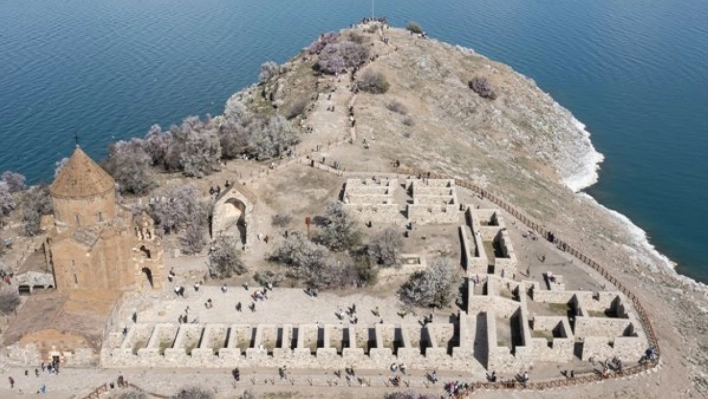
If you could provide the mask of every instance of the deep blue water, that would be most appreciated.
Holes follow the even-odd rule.
[[[473,48],[480,53],[508,64],[534,80],[589,127],[594,145],[606,156],[599,183],[589,190],[601,203],[624,214],[648,232],[657,248],[678,263],[681,272],[708,282],[708,250],[706,229],[708,225],[708,155],[708,3],[704,0],[576,0],[554,1],[524,0],[378,0],[375,14],[387,16],[393,25],[403,26],[409,18],[420,22],[432,37]],[[0,170],[18,170],[34,182],[51,180],[55,161],[70,154],[77,131],[83,147],[96,158],[102,158],[110,140],[144,135],[151,123],[168,126],[191,114],[220,113],[229,95],[256,80],[259,65],[267,60],[286,61],[322,31],[341,28],[371,13],[371,2],[324,0],[196,0],[69,0],[58,3],[39,0],[0,0]]]

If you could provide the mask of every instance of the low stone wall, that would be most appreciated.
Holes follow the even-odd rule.
[[[405,218],[401,213],[397,204],[344,204],[343,207],[351,215],[363,223],[370,221],[374,223],[392,224],[405,223]]]
[[[452,196],[416,196],[413,201],[413,204],[418,205],[450,205],[454,204],[454,200]]]
[[[459,223],[459,216],[458,211],[459,207],[456,205],[421,205],[409,204],[407,208],[407,214],[408,218],[411,222],[423,224],[455,224]]]
[[[575,321],[575,335],[580,337],[593,336],[603,336],[618,337],[631,335],[635,335],[635,326],[630,319],[607,318],[599,317],[592,317],[576,316]]]
[[[555,316],[535,316],[531,323],[532,327],[531,331],[533,354],[535,361],[567,362],[571,360],[574,354],[574,337],[569,324],[567,317]],[[541,332],[548,337],[538,337],[534,336],[534,332]]]
[[[393,199],[390,197],[382,195],[362,194],[347,194],[344,198],[344,204],[359,205],[369,205],[394,204]]]

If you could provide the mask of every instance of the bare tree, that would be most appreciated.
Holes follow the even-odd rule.
[[[343,256],[337,257],[324,246],[308,240],[302,233],[296,232],[291,234],[279,244],[271,255],[271,259],[284,264],[290,267],[289,274],[298,279],[305,281],[309,284],[321,287],[340,287],[352,283],[357,280],[357,272],[349,257]]]
[[[21,302],[19,295],[14,290],[6,289],[1,291],[0,292],[0,312],[4,315],[9,315],[17,309]]]
[[[236,244],[237,238],[228,236],[219,236],[212,245],[209,252],[209,260],[208,265],[210,277],[218,279],[228,278],[235,274],[240,275],[244,273],[248,270],[245,264],[241,258],[241,253]]]
[[[109,148],[109,157],[105,164],[106,169],[114,178],[117,181],[122,192],[131,192],[139,196],[145,195],[152,189],[158,186],[157,178],[151,166],[152,162],[152,158],[144,149],[145,145],[143,140],[133,139],[130,141],[119,141],[113,144]]]
[[[186,177],[203,177],[219,170],[221,154],[221,147],[217,129],[211,118],[203,120],[196,116],[191,116],[184,119],[180,126],[171,126],[170,133],[172,140],[165,157],[165,165],[170,170],[178,170],[183,172]]]
[[[392,227],[387,227],[387,228],[373,236],[369,245],[368,246],[368,253],[374,258],[378,264],[388,267],[399,265],[399,256],[404,244],[401,233]]]
[[[277,115],[269,119],[266,123],[262,123],[260,128],[252,128],[249,140],[249,151],[259,160],[275,158],[279,156],[289,147],[299,142],[299,135],[297,131],[283,116]]]
[[[214,399],[215,397],[213,392],[201,387],[192,386],[183,388],[176,394],[171,396],[171,399]]]
[[[203,226],[197,223],[189,223],[183,235],[180,240],[182,245],[182,252],[189,255],[196,254],[202,251],[206,244],[205,230]]]
[[[156,166],[165,166],[167,154],[172,141],[172,136],[170,132],[163,132],[161,127],[156,124],[151,126],[142,143],[143,150],[151,157],[151,165]]]
[[[277,76],[280,72],[280,68],[278,64],[272,61],[268,61],[261,65],[260,69],[259,78],[259,82],[264,83],[271,80],[273,77]]]
[[[456,276],[456,268],[452,261],[448,258],[437,258],[432,263],[429,268],[422,272],[417,272],[400,288],[399,293],[401,300],[410,305],[430,307],[429,306],[443,307],[449,304],[455,297],[453,286]]]
[[[324,225],[315,238],[315,242],[321,244],[334,251],[341,251],[353,249],[361,244],[362,236],[360,225],[356,219],[347,213],[342,204],[338,202],[331,202],[326,205],[324,218]]]
[[[157,202],[151,206],[149,213],[164,233],[169,234],[173,232],[184,230],[190,224],[195,224],[201,226],[206,226],[208,220],[207,206],[199,200],[200,195],[194,184],[189,183],[182,185],[175,185],[167,187],[162,191],[160,196],[165,199]]]
[[[28,236],[35,236],[41,232],[40,227],[42,215],[52,215],[53,209],[51,199],[49,192],[49,187],[45,185],[37,185],[25,191],[22,201],[22,208],[25,234]]]
[[[26,179],[24,175],[9,171],[7,171],[2,174],[2,180],[6,183],[8,187],[10,192],[12,193],[24,190],[26,188],[25,181]]]

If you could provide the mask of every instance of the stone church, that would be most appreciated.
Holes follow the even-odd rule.
[[[164,279],[163,250],[160,239],[155,234],[153,220],[145,213],[135,216],[127,208],[116,203],[115,180],[99,166],[78,146],[51,186],[50,193],[54,211],[53,228],[48,232],[45,244],[46,261],[53,272],[57,290],[120,291],[130,289],[160,289]]]

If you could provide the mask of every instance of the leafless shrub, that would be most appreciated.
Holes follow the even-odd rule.
[[[370,243],[367,248],[369,255],[375,259],[377,263],[386,267],[397,266],[399,263],[399,256],[404,245],[402,234],[393,227],[388,227],[373,236]]]
[[[189,184],[169,186],[160,192],[160,196],[165,198],[165,201],[158,201],[150,207],[149,212],[159,227],[164,233],[168,234],[186,229],[187,225],[194,224],[201,226],[206,226],[208,213],[206,205],[199,201],[200,195],[195,185],[190,183]]]
[[[243,394],[240,397],[240,399],[258,399],[258,397],[253,392],[249,390],[245,390]]]
[[[20,304],[21,300],[18,294],[13,290],[8,289],[0,291],[0,312],[4,315],[10,314],[16,310]]]
[[[456,268],[452,261],[448,258],[437,258],[427,270],[415,273],[399,290],[399,294],[402,301],[410,305],[428,307],[432,306],[443,307],[449,304],[454,298],[453,285],[455,281],[456,273]]]
[[[133,139],[130,141],[119,141],[113,144],[109,148],[109,157],[105,164],[105,168],[113,177],[117,181],[122,192],[131,192],[139,196],[145,195],[152,189],[158,186],[157,178],[154,171],[151,167],[152,159],[148,153],[144,150],[144,141],[137,139]]]
[[[52,214],[53,210],[48,186],[44,185],[38,185],[40,186],[35,186],[26,191],[22,201],[22,209],[25,234],[28,236],[35,236],[41,232],[40,228],[41,218],[44,215],[48,215]]]
[[[357,87],[361,90],[374,94],[382,94],[386,92],[389,88],[389,84],[384,75],[378,72],[374,72],[367,70],[361,76],[357,83]]]
[[[118,395],[116,399],[149,399],[146,393],[134,389],[130,389],[130,390],[122,392]]]
[[[402,123],[406,126],[411,127],[415,126],[415,122],[413,118],[411,116],[407,116],[403,118]]]
[[[324,246],[311,241],[298,232],[291,234],[277,246],[270,258],[290,267],[289,274],[312,285],[320,287],[341,287],[354,282],[357,278],[356,269],[349,259],[343,256],[338,258]]]
[[[261,65],[260,69],[259,78],[259,82],[264,83],[270,80],[276,76],[280,73],[280,68],[278,64],[272,61],[268,61]]]
[[[292,220],[292,216],[290,213],[284,212],[280,212],[274,215],[273,215],[271,219],[271,223],[274,227],[278,227],[282,228],[286,227],[290,224]]]
[[[12,193],[24,190],[26,188],[25,181],[26,179],[24,175],[9,171],[7,171],[2,174],[1,180],[5,182],[8,187],[10,192]]]
[[[236,238],[228,236],[219,236],[212,245],[209,252],[208,260],[208,268],[211,277],[217,279],[229,278],[235,274],[240,275],[244,273],[248,270],[245,264],[241,258],[241,253],[236,244]]]
[[[330,202],[325,206],[324,224],[319,232],[316,236],[314,241],[319,244],[323,245],[333,251],[341,251],[353,249],[361,244],[362,237],[361,228],[357,220],[346,212],[341,203],[337,202]]]
[[[491,84],[487,78],[483,77],[475,76],[468,82],[468,86],[476,93],[481,97],[492,100],[496,99],[496,94],[491,86]]]
[[[200,253],[204,248],[206,244],[205,229],[201,225],[194,223],[188,224],[184,234],[180,240],[181,242],[182,252],[189,255]]]
[[[419,393],[408,391],[410,392],[397,392],[385,394],[383,398],[386,399],[435,399],[439,398],[436,395]]]
[[[297,101],[290,107],[285,116],[288,120],[292,119],[304,113],[308,103],[306,99],[302,99]]]
[[[387,109],[393,112],[398,113],[402,115],[406,115],[408,112],[408,110],[406,106],[400,102],[396,100],[393,100],[386,105]]]
[[[406,25],[406,29],[411,32],[417,34],[421,34],[424,32],[422,28],[417,22],[413,21],[409,21]]]
[[[193,386],[181,388],[180,392],[170,397],[172,399],[214,399],[215,397],[213,392],[200,387]]]
[[[280,272],[275,271],[271,270],[265,270],[254,273],[254,280],[260,284],[264,286],[271,284],[274,286],[278,286],[285,276]]]

